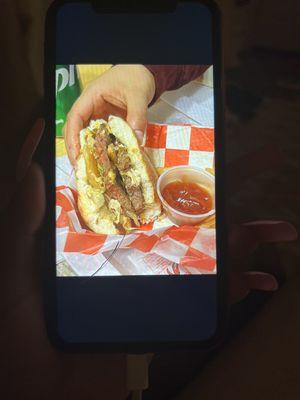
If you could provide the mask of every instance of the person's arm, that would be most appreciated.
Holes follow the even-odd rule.
[[[164,91],[169,90],[173,90],[177,89],[200,76],[209,68],[209,65],[145,65],[146,68],[153,74],[155,82],[155,93],[154,97],[151,102],[150,105],[154,104]]]

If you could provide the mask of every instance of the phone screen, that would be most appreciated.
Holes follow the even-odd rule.
[[[64,344],[122,346],[138,345],[147,347],[158,344],[203,342],[212,338],[216,333],[220,317],[221,237],[219,226],[221,215],[217,181],[222,159],[216,150],[221,141],[220,117],[221,113],[220,62],[215,16],[212,8],[200,3],[180,3],[174,11],[163,13],[98,13],[90,3],[75,2],[59,6],[53,13],[55,23],[51,29],[47,77],[52,134],[55,143],[52,194],[52,220],[55,224],[55,272],[55,328],[57,335]]]

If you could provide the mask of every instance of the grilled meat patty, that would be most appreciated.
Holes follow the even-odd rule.
[[[103,168],[104,179],[106,188],[106,194],[108,199],[112,199],[117,200],[120,204],[125,214],[134,221],[136,225],[139,225],[138,219],[135,213],[135,209],[132,205],[130,200],[122,188],[117,182],[112,180],[110,174],[113,172],[114,168],[110,160],[108,155],[107,150],[109,143],[109,137],[104,127],[95,137],[95,146],[94,144],[95,157],[98,162]]]
[[[115,149],[116,152],[115,163],[122,177],[125,189],[128,195],[134,209],[137,213],[141,212],[143,208],[143,195],[140,186],[133,183],[131,178],[125,174],[129,170],[132,168],[131,162],[125,147],[116,144]]]
[[[138,213],[142,211],[143,207],[143,197],[142,192],[140,187],[132,184],[132,181],[130,177],[126,176],[124,176],[123,180],[126,191],[127,192],[133,206],[134,210]]]

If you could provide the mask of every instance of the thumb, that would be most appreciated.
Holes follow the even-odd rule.
[[[135,132],[138,140],[140,144],[142,144],[145,130],[147,125],[147,110],[148,106],[146,97],[140,96],[136,96],[127,98],[127,117],[126,119],[128,123]]]

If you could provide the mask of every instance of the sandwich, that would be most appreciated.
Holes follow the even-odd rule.
[[[91,121],[88,127],[80,132],[80,153],[77,160],[76,173],[76,178],[78,193],[78,208],[85,223],[93,232],[106,234],[123,234],[137,228],[141,225],[151,222],[161,214],[161,206],[155,189],[157,177],[155,169],[139,145],[135,133],[123,119],[115,116],[110,116],[107,122],[103,120]]]

